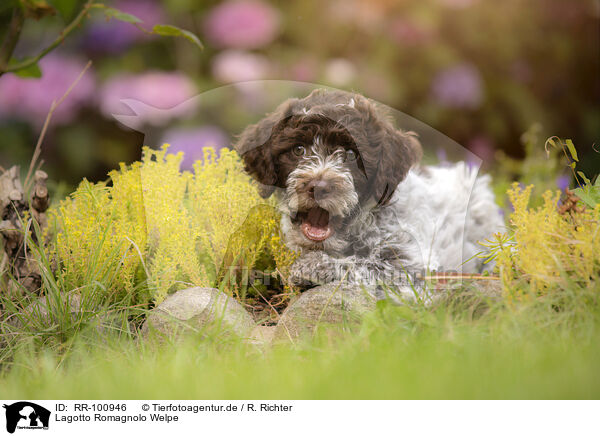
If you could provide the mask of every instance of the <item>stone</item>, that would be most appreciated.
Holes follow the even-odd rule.
[[[216,328],[228,334],[233,334],[241,338],[250,338],[255,325],[251,316],[240,303],[217,289],[211,288],[194,287],[178,291],[168,297],[164,301],[151,311],[142,328],[142,336],[147,338],[150,333],[156,334],[160,337],[166,337],[179,338],[188,333],[200,332],[208,328]]]
[[[375,309],[376,303],[375,297],[366,290],[357,285],[344,284],[334,282],[307,290],[288,306],[281,316],[274,332],[274,341],[294,340],[302,336],[315,333],[317,329],[329,326],[347,327],[358,323],[365,314]]]

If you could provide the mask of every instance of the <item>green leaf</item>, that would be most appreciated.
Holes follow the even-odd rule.
[[[202,49],[203,47],[202,43],[196,35],[189,31],[170,25],[159,24],[154,26],[152,30],[152,33],[164,36],[184,37],[185,38]]]
[[[39,78],[43,75],[37,63],[34,63],[34,64],[16,71],[13,73],[20,77],[27,78]]]
[[[577,162],[579,161],[578,158],[576,150],[572,141],[573,140],[567,139],[566,141],[566,145],[574,161]]]
[[[109,18],[114,18],[120,21],[131,23],[133,24],[142,23],[141,19],[133,15],[119,10],[115,8],[108,7],[104,9],[105,15]]]
[[[587,205],[592,208],[595,208],[600,202],[600,188],[593,186],[586,186],[586,189],[578,188],[573,190],[574,194],[578,197]]]
[[[582,171],[577,171],[577,173],[581,178],[584,182],[586,184],[590,184],[590,181],[585,175]]]
[[[38,78],[42,76],[42,73],[37,63],[32,64],[32,65],[22,68],[13,71],[14,74],[20,77],[27,78]],[[9,62],[9,67],[13,67],[18,64],[25,62],[32,58],[27,58],[19,59],[12,57]]]
[[[49,0],[49,2],[59,13],[65,22],[70,22],[81,9],[83,5],[85,0]]]

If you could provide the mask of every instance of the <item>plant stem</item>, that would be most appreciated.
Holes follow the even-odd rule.
[[[28,191],[30,186],[31,180],[35,166],[41,152],[41,145],[43,140],[51,118],[55,110],[65,99],[90,67],[93,62],[89,61],[79,75],[66,91],[60,99],[53,101],[44,123],[41,133],[38,139],[30,165],[24,184],[24,192]]]
[[[7,67],[12,54],[16,46],[23,27],[24,17],[23,11],[19,7],[13,8],[13,13],[5,39],[0,48],[0,74],[1,76]]]
[[[0,66],[0,76],[7,72],[11,72],[26,68],[36,63],[51,51],[63,42],[63,41],[81,22],[86,16],[89,11],[94,8],[105,8],[105,5],[97,3],[93,3],[91,0],[87,2],[79,13],[68,26],[64,28],[56,39],[47,47],[35,56],[9,66],[8,65]]]

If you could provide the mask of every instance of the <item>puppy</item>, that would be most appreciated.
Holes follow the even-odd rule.
[[[395,128],[382,108],[362,96],[339,91],[316,90],[303,99],[289,99],[259,122],[246,128],[235,145],[243,159],[246,171],[259,182],[259,193],[265,198],[275,194],[282,215],[281,226],[286,245],[300,254],[292,268],[292,281],[306,287],[341,280],[364,285],[380,297],[389,290],[410,296],[423,290],[423,277],[429,271],[480,272],[484,264],[475,255],[483,250],[477,242],[502,229],[503,222],[489,186],[489,176],[477,177],[477,173],[463,163],[447,167],[419,167],[422,150],[416,134]]]

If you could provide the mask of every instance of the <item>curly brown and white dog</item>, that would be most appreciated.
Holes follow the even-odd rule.
[[[394,289],[411,296],[421,287],[418,282],[425,272],[434,270],[470,272],[480,271],[484,265],[478,257],[463,266],[463,260],[472,258],[483,248],[477,243],[503,227],[502,219],[489,187],[489,176],[480,177],[462,162],[448,167],[426,167],[418,165],[422,154],[421,146],[415,134],[396,129],[381,107],[361,96],[340,91],[316,90],[303,99],[289,99],[259,122],[246,128],[240,137],[236,147],[244,159],[246,171],[259,182],[262,197],[275,195],[282,213],[281,226],[286,244],[300,254],[292,268],[292,278],[303,285],[324,283],[339,280],[374,286],[375,292],[381,294],[383,289]]]

